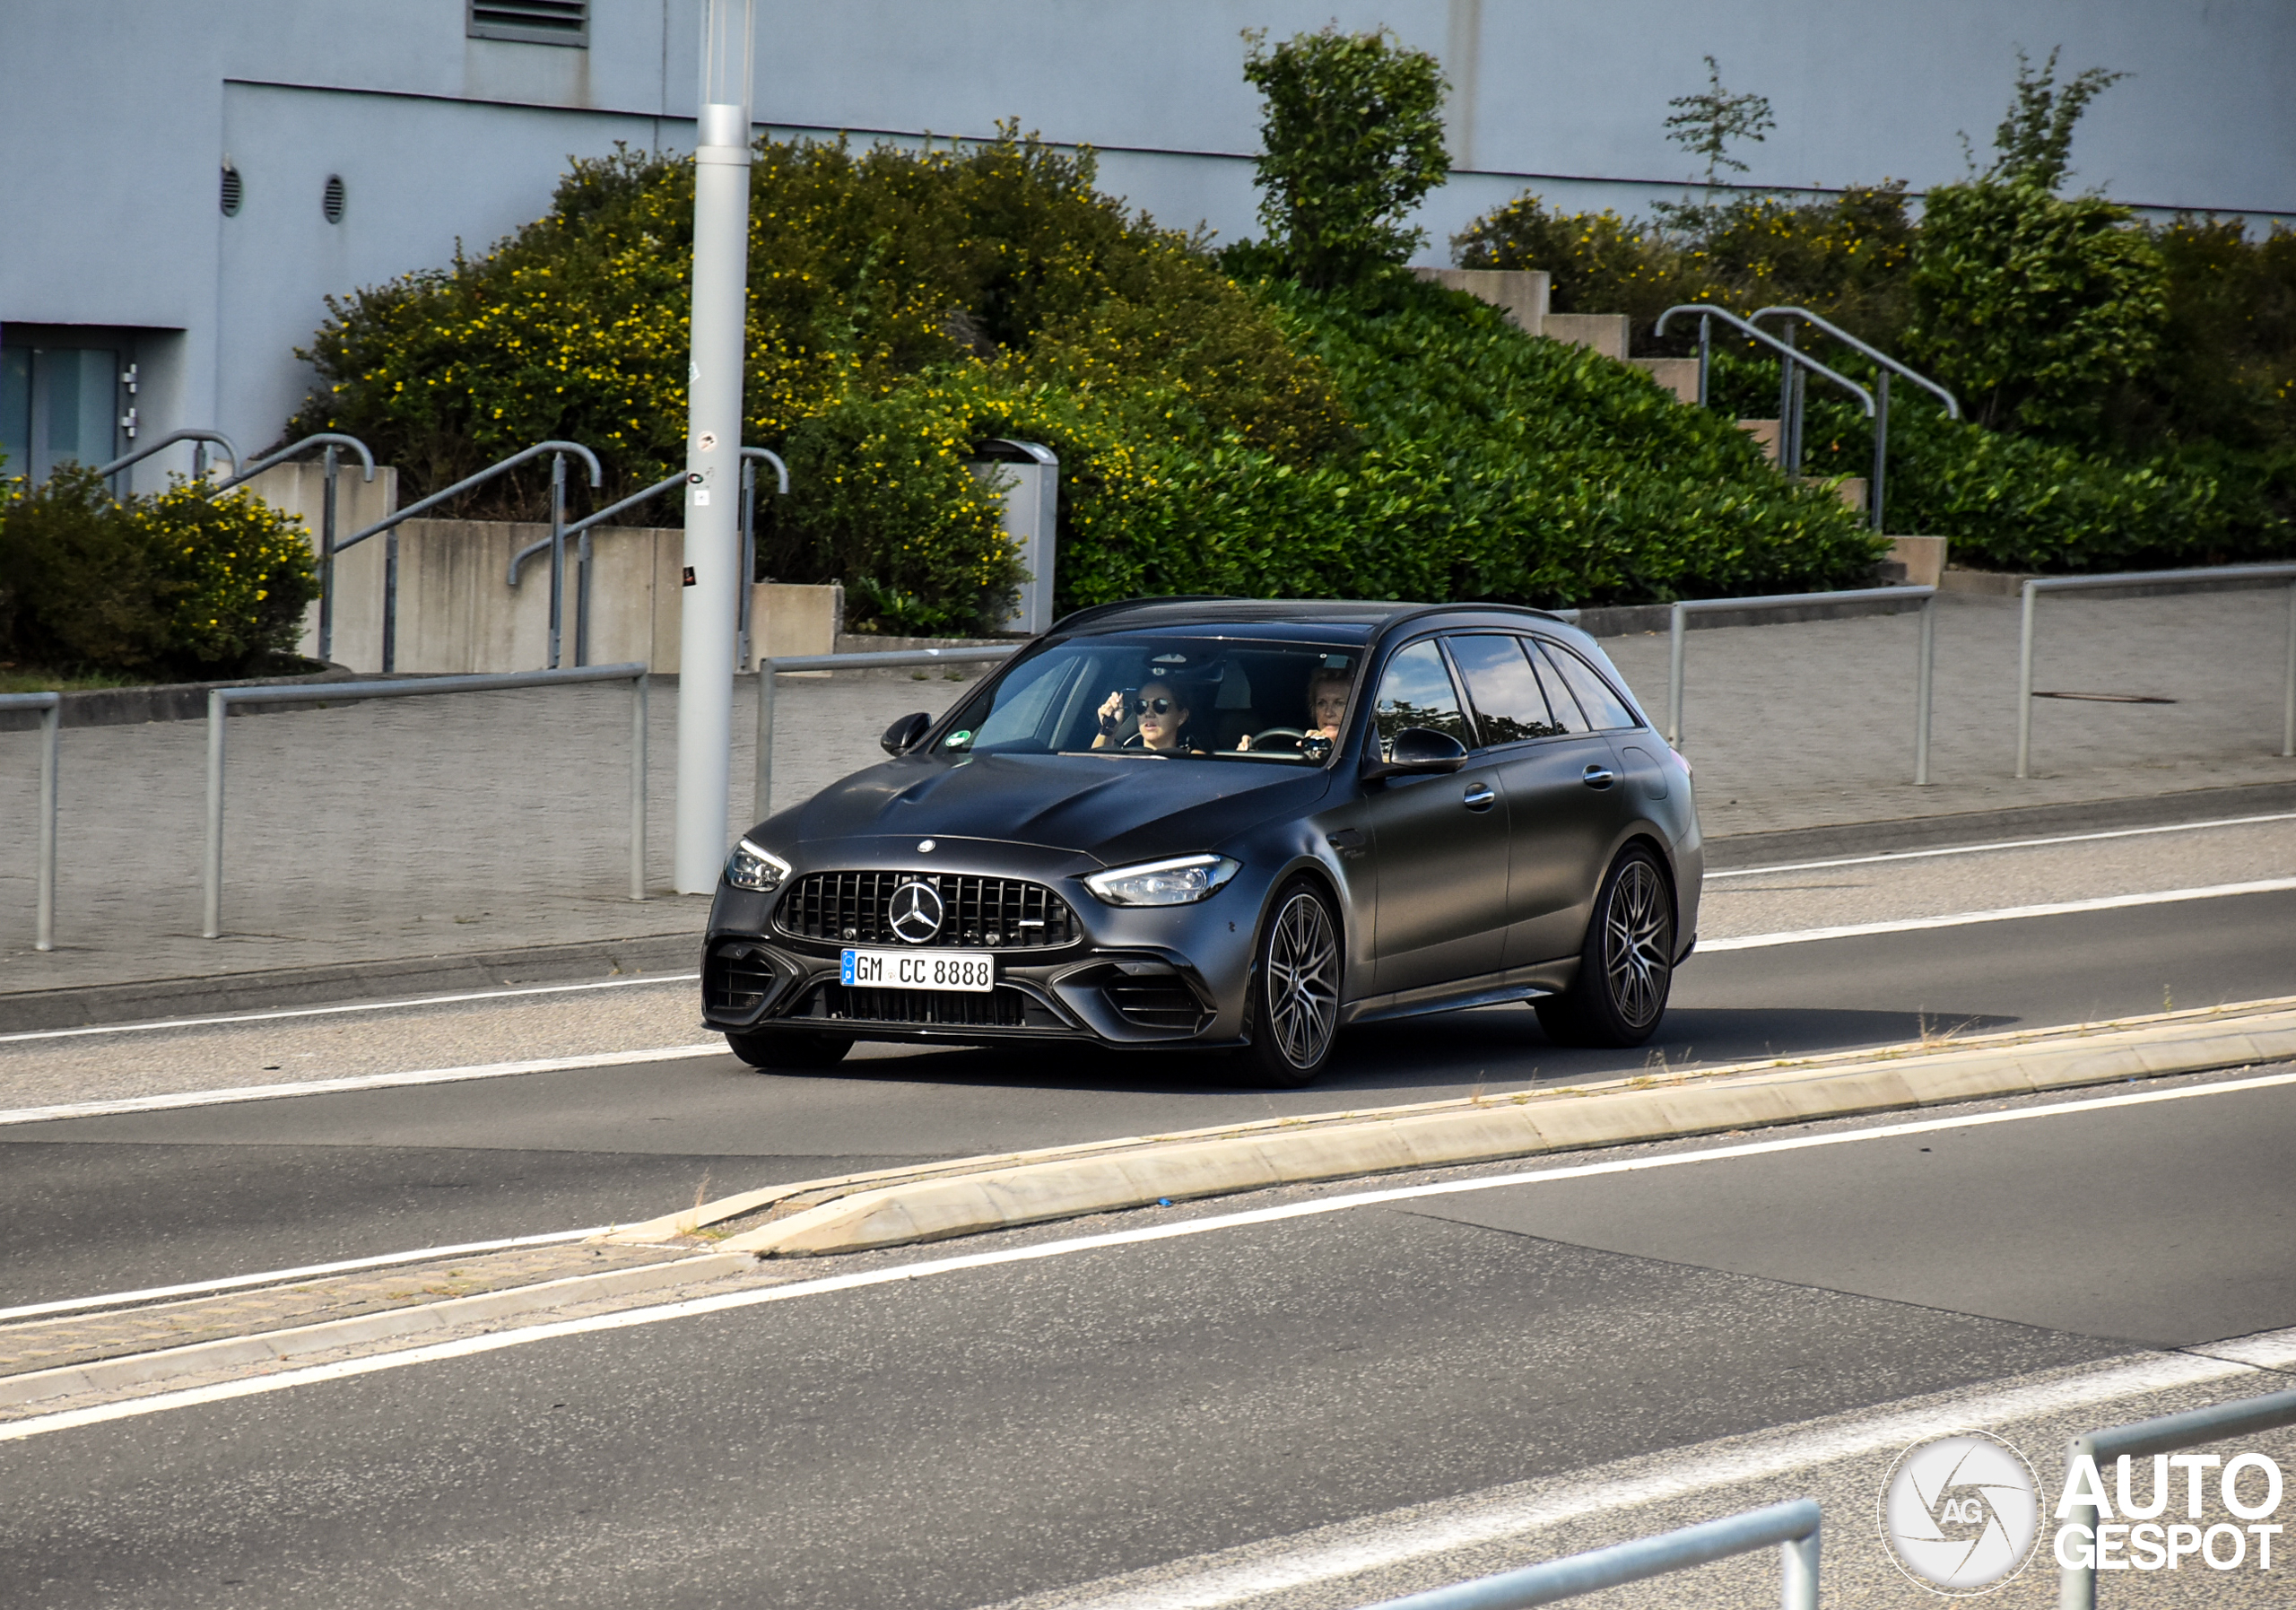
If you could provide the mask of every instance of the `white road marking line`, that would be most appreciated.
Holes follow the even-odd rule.
[[[0,1310],[0,1323],[92,1308],[149,1302],[211,1293],[261,1284],[291,1283],[299,1280],[431,1259],[577,1240],[605,1232],[611,1226],[596,1227],[436,1247],[178,1284],[36,1303]]]
[[[2296,1072],[1899,1124],[1419,1186],[1388,1188],[1126,1231],[1113,1231],[706,1296],[510,1329],[334,1362],[0,1423],[0,1442],[407,1367],[458,1359],[560,1338],[618,1330],[977,1269],[1043,1260],[1087,1251],[1144,1244],[1388,1204],[1525,1185],[1631,1172],[2251,1091],[2296,1084]]]
[[[2161,834],[2207,831],[2238,826],[2296,821],[2296,813],[2280,813],[2185,823],[2096,831],[2087,833],[1907,850],[1705,873],[1706,881],[1875,864],[1923,858],[1967,855]]]
[[[0,1043],[62,1039],[109,1034],[166,1031],[193,1027],[239,1024],[339,1014],[373,1012],[542,995],[699,981],[699,972],[616,979],[553,986],[509,987],[500,989],[375,1002],[361,1002],[253,1013],[0,1034]]]
[[[2296,878],[2282,878],[1947,914],[1938,916],[1837,926],[1698,941],[1698,953],[1752,949],[1852,937],[1945,928],[1964,926],[2283,892],[2296,889]]]
[[[326,1094],[385,1088],[459,1082],[729,1055],[724,1040],[694,1044],[502,1063],[314,1080],[307,1082],[221,1089],[0,1110],[0,1126],[6,1126]]]
[[[2091,1373],[2005,1388],[1979,1388],[1782,1436],[1759,1438],[1650,1473],[1552,1491],[1454,1501],[1457,1512],[1435,1516],[1404,1514],[1370,1523],[1368,1534],[1305,1545],[1275,1558],[1251,1559],[1100,1595],[1041,1596],[1026,1602],[1038,1606],[1056,1603],[1083,1610],[1211,1610],[1550,1527],[1564,1522],[1758,1481],[1895,1449],[1955,1429],[1996,1426],[2257,1372],[2253,1365],[2170,1353],[2106,1365]],[[2296,1331],[2278,1336],[2296,1342]]]

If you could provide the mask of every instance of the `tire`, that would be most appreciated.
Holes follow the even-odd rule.
[[[1273,1088],[1299,1088],[1309,1084],[1328,1064],[1337,1038],[1339,992],[1343,965],[1339,923],[1327,897],[1312,882],[1301,878],[1285,885],[1270,904],[1255,954],[1250,1004],[1251,1044],[1243,1055],[1258,1083]]]
[[[1670,990],[1675,928],[1673,896],[1665,868],[1649,850],[1636,846],[1623,852],[1607,873],[1595,901],[1577,975],[1568,991],[1534,1002],[1542,1026],[1551,1040],[1561,1044],[1615,1049],[1634,1047],[1648,1040],[1662,1021]]]
[[[726,1038],[733,1054],[752,1066],[765,1071],[813,1069],[832,1066],[846,1057],[855,1041],[848,1036],[782,1031],[754,1032],[726,1031]]]

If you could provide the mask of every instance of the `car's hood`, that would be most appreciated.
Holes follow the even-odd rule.
[[[1208,848],[1275,811],[1297,808],[1326,791],[1328,779],[1323,771],[1273,763],[1126,757],[985,755],[957,761],[905,756],[857,773],[825,789],[792,814],[797,839],[810,846],[851,835],[902,834],[1009,841],[1075,851],[1111,862]]]

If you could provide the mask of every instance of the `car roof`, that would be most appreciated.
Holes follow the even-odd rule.
[[[1555,616],[1519,606],[1493,604],[1431,605],[1396,600],[1258,600],[1227,597],[1184,596],[1131,600],[1076,611],[1056,623],[1048,637],[1146,631],[1201,631],[1224,636],[1248,632],[1280,640],[1313,635],[1361,641],[1389,625],[1413,616],[1533,620],[1561,625]]]

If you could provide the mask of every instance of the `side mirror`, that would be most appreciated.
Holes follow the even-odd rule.
[[[927,713],[919,711],[902,717],[890,725],[881,738],[881,745],[888,754],[897,757],[903,754],[912,748],[922,739],[932,725],[932,718]]]
[[[1455,772],[1465,765],[1468,756],[1465,748],[1453,736],[1428,728],[1415,727],[1402,728],[1393,738],[1388,760],[1367,762],[1362,774],[1367,780],[1399,776],[1431,775]]]

